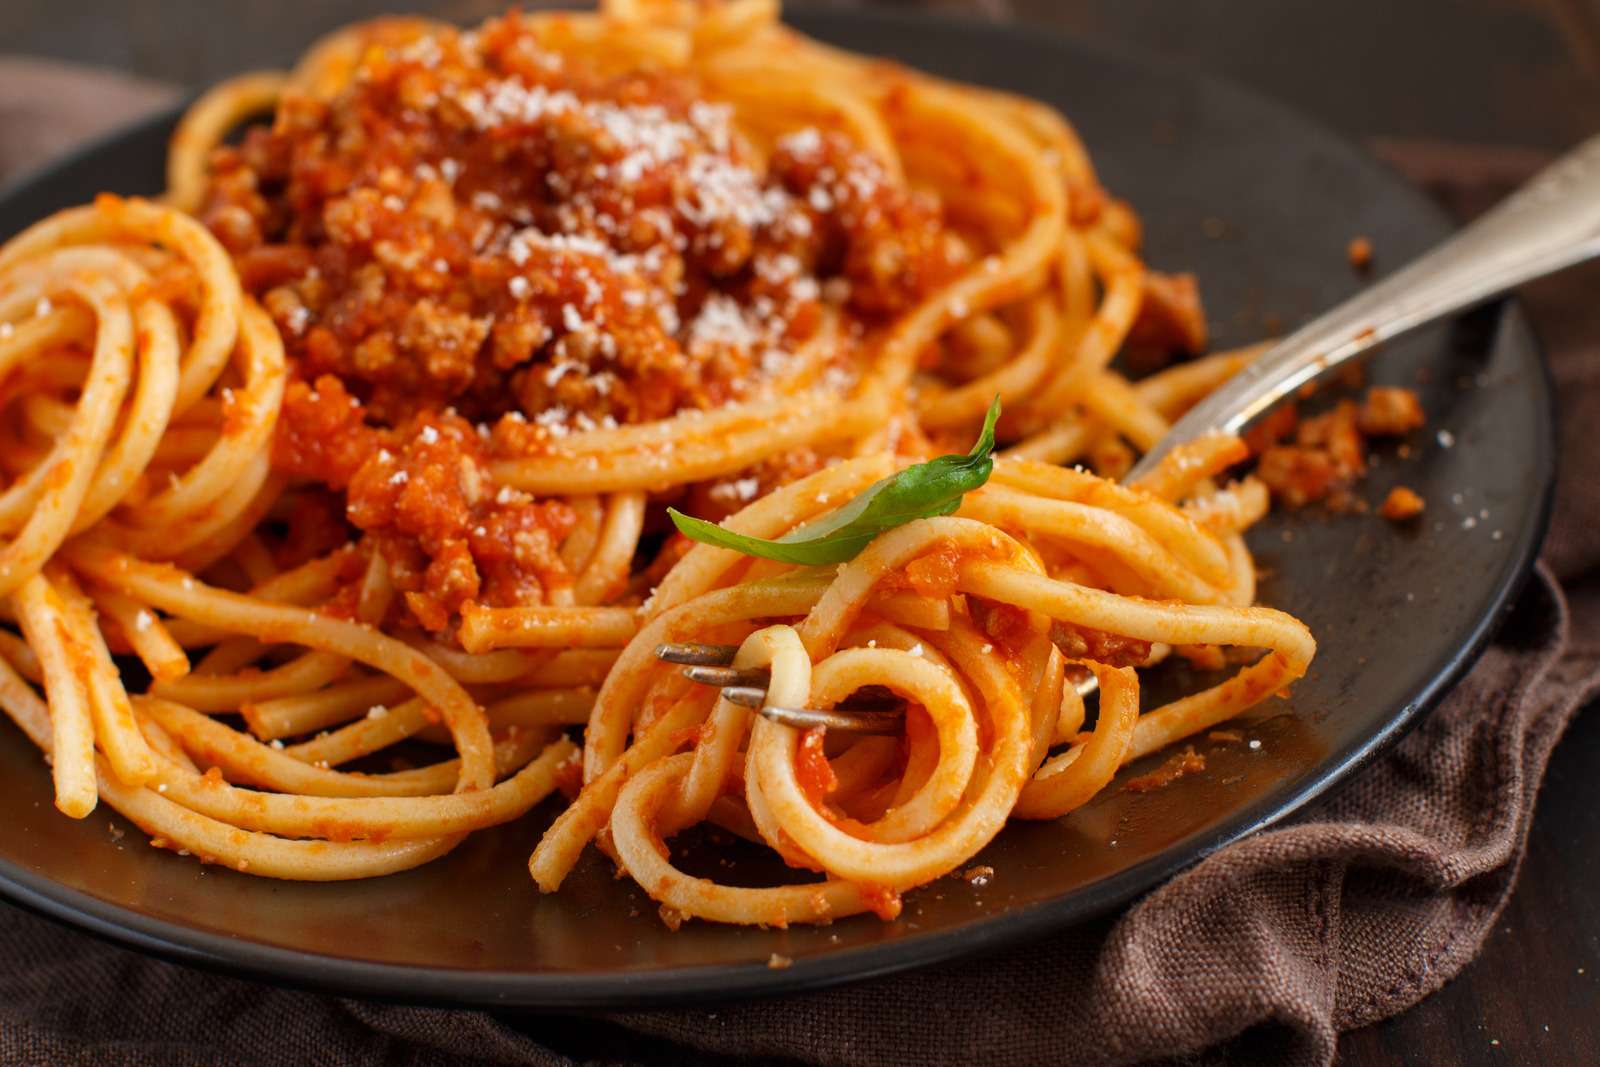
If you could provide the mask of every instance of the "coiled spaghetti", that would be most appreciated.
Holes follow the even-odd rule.
[[[1221,482],[1244,448],[1221,438],[1181,450],[1144,484],[1125,488],[1068,464],[1084,459],[1112,477],[1250,353],[1205,356],[1131,383],[1110,365],[1120,353],[1198,349],[1204,328],[1191,284],[1144,268],[1134,214],[1103,192],[1071,126],[1049,107],[835,51],[784,29],[764,0],[711,4],[612,2],[597,14],[509,16],[469,32],[406,18],[361,25],[321,42],[292,74],[252,74],[194,104],[174,135],[164,202],[102,198],[38,223],[0,250],[0,595],[16,631],[0,630],[0,704],[51,760],[58,808],[81,819],[103,799],[166,847],[259,876],[322,880],[384,875],[440,857],[471,831],[521,817],[562,786],[570,796],[530,859],[532,878],[551,892],[597,840],[669,917],[772,924],[898,911],[900,894],[968,862],[1012,817],[1052,819],[1089,801],[1128,762],[1247,710],[1304,674],[1315,644],[1299,621],[1254,603],[1255,572],[1241,535],[1268,507],[1259,482]],[[750,536],[777,537],[819,519],[894,470],[968,439],[997,395],[1010,450],[956,514],[904,523],[837,568],[788,567],[664,535],[663,506],[672,502]],[[769,668],[773,703],[830,707],[866,687],[886,687],[908,702],[901,738],[803,734],[723,700],[653,659],[657,643],[688,640],[739,645],[737,666]],[[667,841],[709,819],[822,877],[768,889],[721,885],[675,868]],[[1159,708],[1142,708],[1137,670],[1175,651],[1215,667],[1224,648],[1260,655],[1221,682]],[[1100,688],[1092,720],[1075,683],[1093,674]],[[228,146],[234,127],[266,112],[276,117]]]

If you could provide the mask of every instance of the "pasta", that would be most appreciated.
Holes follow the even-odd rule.
[[[1202,355],[1205,325],[1191,281],[1146,269],[1135,214],[1103,190],[1071,125],[1048,106],[838,51],[783,28],[769,0],[611,0],[597,13],[510,14],[471,31],[398,17],[355,26],[316,45],[293,72],[246,75],[194,103],[173,135],[164,199],[101,198],[41,221],[0,248],[0,611],[0,705],[50,760],[57,808],[82,819],[103,800],[165,847],[254,875],[312,881],[372,877],[433,861],[474,831],[520,818],[560,791],[566,800],[530,856],[531,878],[551,893],[594,844],[661,905],[663,918],[774,925],[899,912],[901,894],[963,866],[1012,818],[1054,819],[1093,799],[1126,764],[1246,711],[1304,675],[1316,644],[1298,619],[1255,603],[1255,569],[1242,536],[1270,505],[1255,477],[1229,478],[1248,450],[1232,437],[1193,443],[1134,486],[1111,480],[1254,352]],[[885,480],[972,440],[995,401],[1004,449],[950,505],[896,517],[840,563],[788,564],[672,534],[667,504],[748,538],[800,540]],[[765,671],[770,704],[825,709],[885,689],[905,707],[894,737],[794,729],[686,679],[654,651],[683,641],[737,646],[735,668]],[[671,837],[704,821],[775,850],[804,880],[760,889],[716,883],[673,865]],[[1174,654],[1222,672],[1214,684],[1160,707],[1142,706],[1139,670]],[[1197,356],[1131,382],[1112,359]]]

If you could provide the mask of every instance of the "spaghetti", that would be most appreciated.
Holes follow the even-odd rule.
[[[1102,189],[1071,126],[1047,106],[837,51],[782,28],[770,0],[701,3],[612,0],[597,14],[506,15],[469,32],[409,18],[363,24],[320,43],[294,71],[229,81],[192,106],[173,137],[164,201],[102,198],[40,222],[0,249],[0,597],[0,704],[50,759],[58,808],[81,819],[103,799],[166,847],[252,874],[314,881],[375,876],[430,862],[475,830],[519,818],[560,788],[570,800],[532,852],[532,878],[552,892],[594,842],[662,905],[664,918],[776,924],[898,912],[901,893],[961,867],[1012,818],[1053,819],[1087,802],[1128,762],[1239,714],[1302,676],[1315,650],[1304,625],[1255,601],[1255,572],[1241,535],[1269,506],[1255,478],[1222,482],[1246,451],[1236,439],[1200,441],[1130,488],[1069,464],[1087,462],[1112,478],[1251,353],[1198,357],[1132,383],[1110,365],[1116,355],[1197,353],[1205,332],[1191,280],[1151,273],[1138,258],[1138,219]],[[760,539],[802,531],[897,470],[970,439],[996,396],[1007,449],[956,511],[894,525],[837,566],[784,565],[669,534],[666,504]],[[668,640],[737,644],[736,666],[769,669],[772,703],[829,708],[867,686],[892,689],[908,706],[901,737],[861,737],[790,729],[688,682],[652,654]],[[675,868],[666,842],[705,820],[768,847],[816,879],[764,889],[721,885]],[[1143,709],[1137,670],[1174,653],[1235,674],[1175,702]],[[1100,692],[1091,710],[1074,683],[1093,674]],[[225,144],[244,120],[275,116]]]

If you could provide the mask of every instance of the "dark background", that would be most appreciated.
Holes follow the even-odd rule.
[[[1560,151],[1600,128],[1600,0],[905,0],[884,6],[937,9],[1040,23],[1118,49],[1150,53],[1218,73],[1281,98],[1388,157],[1407,159],[1410,174],[1447,176],[1466,166],[1485,176],[1488,197],[1497,167],[1514,174],[1531,158]],[[1600,713],[1579,716],[1550,764],[1519,886],[1479,959],[1445,989],[1398,1019],[1346,1035],[1340,1049],[1345,1063],[1600,1063]],[[93,63],[195,87],[248,68],[285,64],[318,34],[350,21],[386,12],[421,10],[459,21],[476,21],[505,7],[503,0],[246,0],[225,4],[193,0],[0,0],[0,50]],[[1600,336],[1600,270],[1525,293],[1536,325],[1552,345],[1580,330],[1591,346]],[[1574,300],[1597,311],[1573,317]],[[1559,302],[1568,310],[1558,320],[1546,312]],[[7,88],[0,84],[0,121],[4,121]],[[860,6],[836,1],[812,7]]]
[[[1600,127],[1600,0],[901,0],[876,6],[952,11],[1043,24],[1116,47],[1166,56],[1225,75],[1280,97],[1355,137],[1412,137],[1560,149]],[[5,0],[0,5],[0,49],[93,62],[197,87],[247,68],[285,64],[300,54],[313,37],[351,21],[380,14],[419,11],[466,23],[505,10],[510,0],[58,0]],[[790,7],[841,8],[865,6],[865,0],[833,0]],[[524,2],[524,9],[562,5]]]

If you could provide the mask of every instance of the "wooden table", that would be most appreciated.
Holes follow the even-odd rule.
[[[1323,121],[1382,150],[1428,142],[1551,153],[1600,128],[1600,0],[1010,0],[907,0],[901,4],[1028,20],[1220,73],[1287,100]],[[1539,805],[1520,884],[1480,958],[1449,986],[1402,1017],[1347,1035],[1340,1049],[1347,1064],[1456,1063],[1600,1063],[1600,715],[1591,708],[1557,749]],[[503,0],[239,0],[222,11],[204,0],[6,0],[0,7],[0,49],[92,62],[195,85],[250,67],[281,64],[319,32],[367,15],[416,8],[466,22],[502,9]],[[1600,312],[1585,324],[1553,323],[1540,313],[1553,289],[1529,294],[1535,324],[1550,329],[1586,329],[1591,342],[1600,336]],[[1585,277],[1588,293],[1600,292],[1600,270]]]

